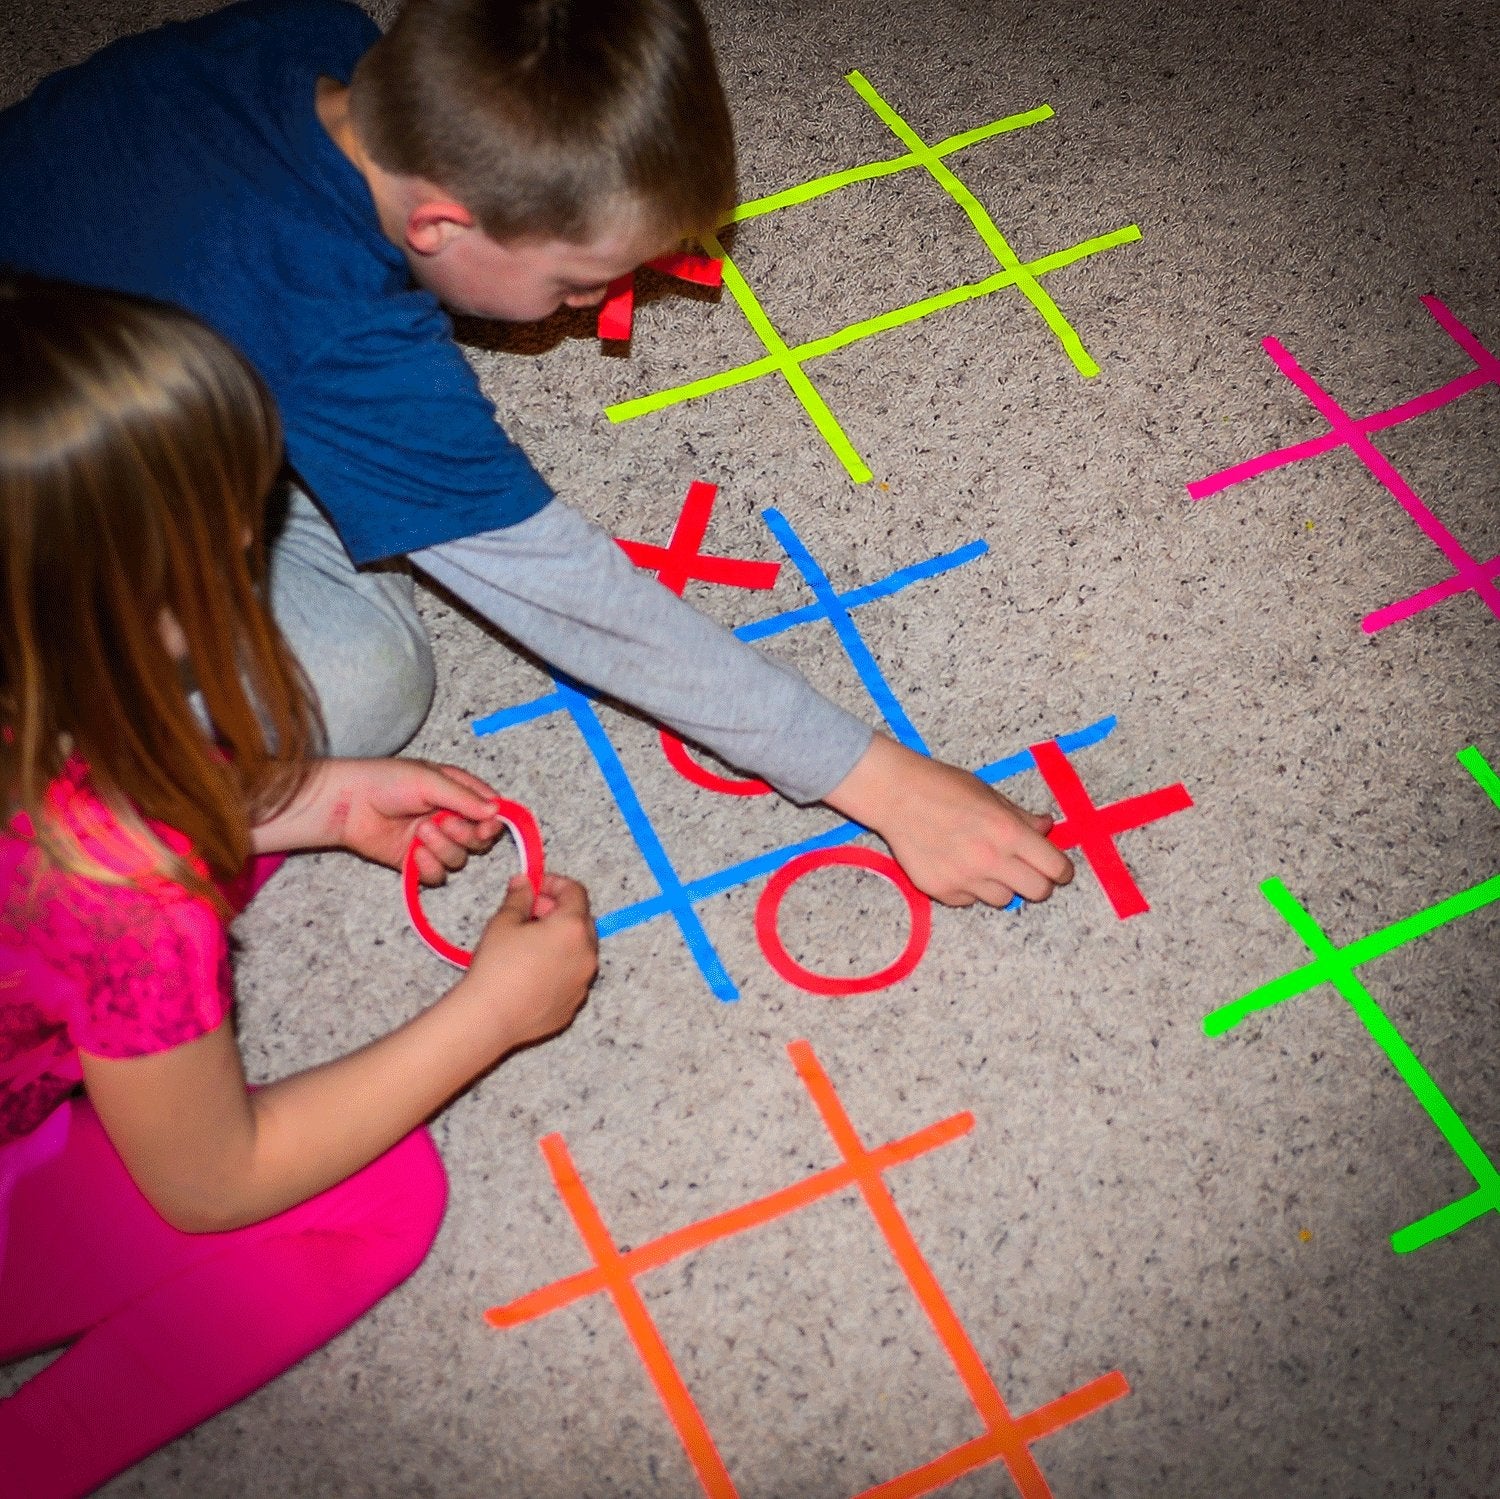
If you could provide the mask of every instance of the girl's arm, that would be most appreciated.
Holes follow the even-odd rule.
[[[461,869],[470,852],[486,852],[503,827],[490,805],[495,791],[465,769],[413,759],[325,759],[314,762],[306,781],[288,806],[253,829],[253,848],[258,853],[341,847],[397,869],[414,837],[419,844],[418,865],[424,884],[441,883],[448,871]],[[445,811],[458,816],[440,820],[433,815]]]
[[[141,1191],[169,1224],[188,1232],[223,1231],[260,1221],[328,1189],[383,1153],[514,1048],[565,1028],[582,1003],[597,966],[597,941],[585,890],[573,880],[546,875],[532,916],[533,887],[519,876],[489,924],[465,976],[431,1007],[387,1035],[348,1056],[249,1092],[229,1023],[164,1053],[123,1060],[82,1054],[85,1087],[111,1140]]]

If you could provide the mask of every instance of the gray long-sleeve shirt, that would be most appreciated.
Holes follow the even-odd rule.
[[[795,669],[747,645],[634,566],[610,535],[555,499],[532,517],[507,528],[437,545],[411,554],[412,563],[526,648],[579,681],[639,710],[740,769],[757,775],[793,801],[811,804],[834,790],[865,752],[873,736],[870,727],[817,692]]]

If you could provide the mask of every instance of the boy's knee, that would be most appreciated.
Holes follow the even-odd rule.
[[[397,753],[416,735],[427,715],[435,693],[436,674],[431,645],[418,619],[382,613],[373,617],[357,642],[345,640],[334,658],[304,662],[324,719],[329,755],[373,758]]]

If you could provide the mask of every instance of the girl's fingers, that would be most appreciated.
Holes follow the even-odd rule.
[[[417,824],[413,838],[419,844],[418,867],[425,884],[441,884],[447,873],[461,871],[471,854],[488,854],[507,829],[504,821],[492,813],[475,822],[457,814],[447,813],[425,819]]]
[[[492,804],[498,793],[477,777],[460,767],[443,764],[430,767],[461,794],[444,800],[444,804],[475,821],[480,820],[491,813]]]
[[[426,852],[446,870],[452,872],[463,868],[467,861],[469,849],[452,836],[454,829],[452,824],[441,827],[431,821],[419,824],[415,837]]]

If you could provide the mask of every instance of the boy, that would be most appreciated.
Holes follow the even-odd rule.
[[[430,703],[434,668],[406,573],[370,566],[404,556],[542,659],[659,720],[799,802],[821,801],[881,834],[917,886],[947,904],[1046,898],[1072,867],[1044,837],[1051,820],[1024,812],[965,772],[910,752],[822,698],[793,670],[747,647],[632,567],[610,538],[555,498],[502,428],[453,340],[443,309],[523,321],[599,301],[612,278],[717,224],[734,201],[733,137],[697,0],[410,0],[387,36],[347,0],[248,0],[205,18],[127,39],[51,79],[0,117],[0,260],[37,273],[146,294],[186,307],[241,347],[280,403],[294,487],[271,567],[271,605],[320,698],[334,755],[388,754],[415,733]]]

